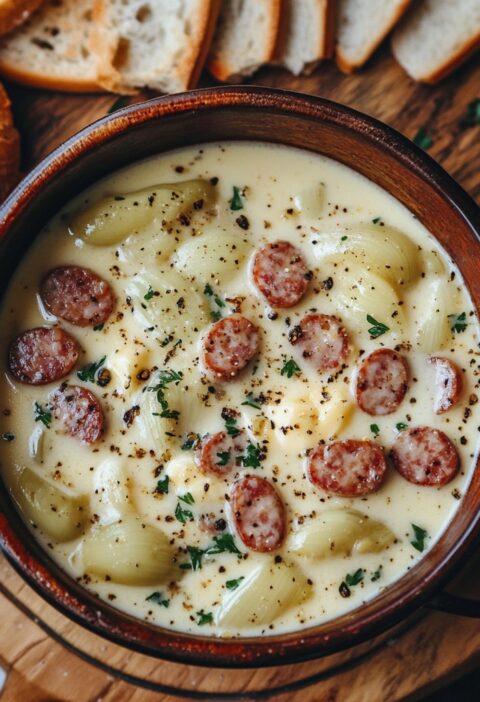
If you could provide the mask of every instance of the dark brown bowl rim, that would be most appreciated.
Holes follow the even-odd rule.
[[[226,639],[188,635],[161,629],[124,614],[90,595],[61,571],[40,548],[20,523],[16,532],[7,519],[11,504],[4,488],[0,496],[5,515],[0,509],[0,536],[3,551],[18,573],[45,599],[62,613],[93,632],[114,642],[145,654],[176,662],[215,667],[243,668],[300,662],[332,654],[365,641],[393,626],[430,599],[443,585],[455,567],[474,545],[480,522],[480,510],[476,510],[468,527],[450,551],[441,557],[425,578],[408,589],[404,584],[400,596],[386,603],[389,588],[371,602],[378,603],[372,614],[364,615],[361,606],[350,613],[321,626],[287,634],[254,638]],[[78,157],[128,130],[153,120],[194,111],[210,111],[213,117],[216,109],[249,109],[311,120],[324,120],[356,132],[371,142],[373,148],[385,150],[432,187],[462,216],[472,233],[472,243],[480,243],[480,219],[478,207],[462,188],[428,155],[396,131],[371,117],[339,104],[314,96],[254,86],[229,86],[199,90],[158,98],[127,107],[103,118],[76,134],[56,149],[29,173],[0,208],[0,241],[36,195],[71,167]],[[413,581],[417,565],[397,582]],[[440,540],[428,554],[436,553]]]

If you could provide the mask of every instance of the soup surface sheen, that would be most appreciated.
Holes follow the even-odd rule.
[[[21,382],[12,371],[12,348],[0,381],[0,457],[3,478],[40,542],[67,573],[114,607],[166,628],[201,634],[241,636],[292,631],[318,624],[360,606],[402,576],[433,546],[459,507],[473,470],[479,421],[478,388],[478,322],[458,269],[422,224],[397,200],[347,167],[305,151],[258,143],[221,143],[174,151],[138,163],[94,185],[60,212],[37,238],[14,275],[2,304],[0,338],[6,355],[13,338],[28,329],[58,325],[79,343],[79,358],[60,380],[38,385]],[[105,322],[81,326],[53,316],[41,283],[53,268],[69,265],[91,269],[110,285],[116,299]],[[105,425],[85,424],[99,409],[90,402],[75,417],[54,395],[68,392],[63,383],[87,389],[97,397]],[[233,314],[249,319],[251,326],[220,331],[214,325]],[[360,439],[365,455],[349,444],[337,444],[340,466],[328,457],[332,441]],[[389,348],[384,365],[371,366],[370,353]],[[226,375],[214,365],[225,361],[246,367]],[[275,242],[290,242],[299,252],[276,245],[259,258],[258,249]],[[446,445],[438,433],[415,434],[416,427],[437,428],[452,441]],[[224,431],[208,449],[204,436]],[[313,327],[300,323],[307,314]]]

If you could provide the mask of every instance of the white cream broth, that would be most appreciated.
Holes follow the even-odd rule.
[[[280,146],[249,142],[213,144],[173,151],[133,165],[92,186],[54,218],[32,245],[10,283],[1,310],[0,339],[4,349],[21,330],[58,323],[80,343],[83,352],[66,381],[87,387],[102,401],[107,426],[103,438],[91,447],[59,431],[54,419],[49,429],[34,419],[34,402],[48,409],[49,393],[62,382],[36,387],[17,383],[4,367],[0,382],[0,459],[4,479],[14,493],[19,469],[23,466],[70,495],[85,497],[90,517],[78,538],[61,544],[33,524],[34,534],[63,569],[99,597],[129,614],[167,628],[205,635],[240,636],[287,632],[315,625],[359,607],[403,575],[434,545],[459,507],[473,470],[479,425],[478,384],[478,323],[458,269],[420,222],[388,193],[347,167],[312,153]],[[388,453],[399,431],[397,424],[433,426],[447,433],[460,455],[460,473],[444,487],[424,487],[407,482],[389,463],[385,480],[377,493],[349,499],[328,494],[308,481],[305,470],[307,452],[324,440],[353,438],[373,440]],[[169,234],[163,256],[129,257],[120,245],[93,246],[71,230],[72,213],[87,208],[108,193],[124,194],[152,186],[195,179],[217,179],[215,205],[193,212]],[[175,563],[168,575],[149,585],[124,584],[87,572],[84,560],[85,535],[136,513],[143,523],[168,535]],[[68,264],[89,267],[111,284],[117,299],[114,311],[101,330],[77,327],[52,317],[44,310],[38,295],[39,282],[51,268]],[[241,474],[258,475],[272,481],[285,504],[288,534],[282,547],[268,554],[248,550],[235,530],[226,497]],[[352,508],[390,528],[395,541],[381,552],[305,557],[288,548],[295,532],[319,519],[326,510]],[[241,296],[241,313],[260,327],[261,352],[236,379],[224,382],[206,375],[199,358],[200,340],[210,322],[210,308],[228,316]],[[300,247],[313,274],[307,294],[294,308],[271,311],[251,281],[250,260],[256,248],[277,240],[286,240]],[[346,243],[362,224],[381,235],[392,226],[415,243],[417,272],[409,284],[386,283],[384,272],[371,283],[372,259],[327,257],[324,249],[340,231]],[[378,348],[397,346],[410,363],[410,380],[406,397],[394,414],[372,417],[359,409],[352,388],[359,360]],[[240,411],[236,424],[267,452],[259,468],[240,467],[223,478],[201,473],[193,461],[193,451],[180,449],[189,431],[201,436],[226,428],[220,413],[225,406]],[[312,309],[339,317],[349,335],[351,348],[347,364],[338,374],[319,373],[300,357],[288,340],[288,329]],[[268,614],[269,590],[253,594],[268,603],[261,623],[250,612],[252,604],[239,603],[240,616],[221,618],[225,603],[248,587],[254,572],[265,563],[267,568],[295,567],[308,580],[303,599],[287,597],[272,614]],[[174,310],[174,323],[148,331],[144,318],[152,298],[137,306],[131,301],[132,279],[137,274],[155,291],[160,270],[173,272],[179,259],[196,278],[184,277],[186,308]],[[155,368],[183,373],[181,382],[169,384],[164,395],[180,417],[170,422],[170,435],[152,436],[142,412],[127,427],[123,415],[143,399],[153,380],[137,380],[138,372]],[[453,359],[463,374],[463,390],[458,404],[439,416],[433,410],[435,390],[434,372],[426,360],[432,353]],[[211,236],[208,251],[225,236],[238,238],[237,262],[226,271],[223,260],[206,275],[197,254],[177,258],[176,249],[201,236]],[[186,546],[204,550],[225,533],[231,533],[240,553],[203,554],[201,569],[180,569],[177,565],[191,563]],[[77,379],[78,369],[103,357],[113,379],[105,388]],[[211,521],[226,519],[226,530],[209,533],[199,527],[202,514]],[[391,329],[372,339],[366,313]],[[413,547],[413,523],[426,531],[423,553]],[[280,372],[289,359],[294,359],[302,371],[290,378]],[[451,333],[453,316],[465,313],[466,329]],[[250,393],[267,399],[258,409],[242,404]],[[243,209],[231,210],[233,187],[238,186]],[[375,290],[363,297],[357,287],[349,288],[348,279]],[[207,282],[225,306],[220,308],[204,291]],[[179,506],[193,515],[183,525],[176,516]],[[361,569],[355,583],[346,588],[341,583]],[[168,476],[168,495],[155,489]],[[162,226],[158,222],[143,233],[145,238]],[[248,220],[246,230],[236,222],[241,215]],[[190,492],[194,504],[178,500]]]

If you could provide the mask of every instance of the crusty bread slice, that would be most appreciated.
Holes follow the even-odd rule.
[[[337,15],[337,35],[336,58],[338,66],[343,72],[348,73],[363,65],[410,5],[411,0],[339,0]]]
[[[220,7],[219,0],[95,0],[95,30],[92,37],[93,46],[97,56],[98,79],[103,87],[118,92],[131,92],[140,87],[146,87],[165,93],[184,91],[195,84],[207,53]]]
[[[36,87],[56,90],[75,91],[86,91],[98,89],[95,63],[90,47],[90,32],[92,24],[92,12],[93,0],[72,0],[68,2],[56,0],[49,0],[23,25],[0,40],[0,73],[12,80]]]
[[[307,73],[314,68],[318,61],[331,55],[333,49],[334,31],[333,33],[334,5],[333,0],[284,0],[282,7],[282,25],[284,25],[283,40],[278,52],[278,62],[296,75]]]
[[[0,83],[0,203],[6,197],[17,182],[19,178],[20,150],[20,142],[19,135],[14,126],[13,119],[11,112],[9,99],[2,85]]]
[[[234,82],[251,74],[263,64],[271,61],[276,54],[277,42],[279,36],[281,16],[281,0],[223,0],[218,23],[215,33],[208,63],[209,70],[218,80],[226,82]]]
[[[34,11],[39,7],[43,0],[0,0],[0,35],[3,35],[25,22]]]
[[[395,31],[392,38],[392,49],[396,59],[415,80],[433,84],[446,75],[480,46],[480,0],[424,0],[424,2],[415,6]]]

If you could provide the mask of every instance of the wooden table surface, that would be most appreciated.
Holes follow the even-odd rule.
[[[480,95],[480,66],[477,56],[440,85],[432,87],[415,84],[395,63],[385,46],[362,72],[345,77],[330,63],[320,66],[311,76],[296,78],[279,69],[265,68],[256,75],[252,83],[307,92],[342,102],[386,122],[412,139],[422,126],[433,141],[429,152],[476,200],[480,202],[480,126],[471,125],[467,118],[468,105]],[[274,697],[284,702],[382,702],[413,701],[480,663],[480,625],[478,621],[430,612],[409,631],[358,669],[304,690]],[[8,673],[0,698],[4,702],[162,702],[172,702],[173,697],[140,690],[97,669],[68,652],[8,600],[0,595],[0,664]],[[16,123],[21,133],[23,146],[23,169],[27,170],[67,137],[106,113],[117,100],[113,95],[72,95],[48,93],[11,85],[6,85],[13,100]],[[74,626],[59,622],[59,615],[32,593],[0,556],[0,581],[55,628]],[[458,589],[480,598],[480,561],[470,562]],[[256,687],[285,679],[285,672],[269,670],[248,673]],[[125,651],[119,653],[117,663],[121,667],[135,663],[135,654]],[[236,685],[236,673],[227,673],[227,684]],[[76,632],[88,647],[90,634]],[[209,670],[197,674],[197,681],[205,680]],[[202,76],[202,86],[211,84],[209,76]],[[161,675],[163,663],[155,663]],[[315,664],[309,664],[309,671],[315,670]],[[179,685],[183,674],[180,668]]]

